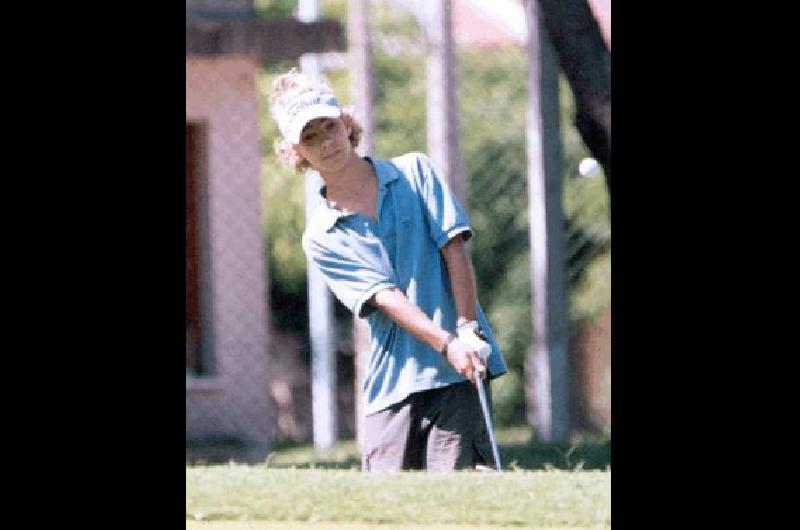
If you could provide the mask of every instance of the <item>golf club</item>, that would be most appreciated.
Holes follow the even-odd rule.
[[[492,448],[493,456],[496,466],[498,472],[502,471],[497,445],[494,435],[490,412],[488,408],[483,382],[486,374],[485,370],[476,370],[476,385],[485,422],[489,435]]]
[[[487,401],[483,382],[486,377],[486,369],[476,369],[475,378],[475,382],[485,423],[489,436],[496,468],[498,472],[502,470],[497,445],[493,431],[493,427]],[[485,362],[491,351],[491,347],[477,326],[477,322],[473,322],[474,326],[469,328],[469,326],[459,329],[459,338],[463,340],[474,347],[481,359]]]

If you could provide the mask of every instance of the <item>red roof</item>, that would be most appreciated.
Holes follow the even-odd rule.
[[[454,39],[457,44],[466,44],[484,47],[491,47],[504,44],[515,44],[524,45],[527,39],[522,0],[453,0],[452,9]],[[611,43],[611,0],[587,0],[598,22],[601,32],[609,47]]]
[[[453,32],[454,41],[458,44],[469,44],[488,47],[511,43],[523,45],[527,39],[524,32],[514,31],[494,12],[481,6],[487,2],[477,2],[473,0],[455,0],[452,4]]]

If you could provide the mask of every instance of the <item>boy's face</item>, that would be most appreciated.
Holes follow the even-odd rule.
[[[305,126],[300,136],[300,142],[296,147],[298,154],[307,160],[315,170],[322,172],[339,170],[347,163],[353,151],[352,145],[349,139],[349,133],[344,122],[341,118],[329,118],[325,117],[312,120]]]

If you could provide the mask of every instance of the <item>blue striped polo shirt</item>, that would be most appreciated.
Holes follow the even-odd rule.
[[[465,380],[439,352],[415,337],[367,302],[376,292],[389,287],[397,287],[434,322],[445,330],[455,333],[457,315],[446,263],[439,250],[459,233],[468,240],[472,235],[467,216],[446,182],[433,167],[429,158],[421,153],[409,153],[389,160],[365,158],[373,165],[378,182],[377,205],[377,222],[359,213],[343,213],[323,196],[303,235],[302,245],[308,259],[318,267],[334,295],[352,312],[367,320],[370,330],[370,347],[363,385],[365,414],[377,412],[403,400],[411,393],[442,387]],[[477,309],[478,320],[492,347],[487,363],[491,378],[507,372],[507,366],[496,342],[484,311],[478,302]]]

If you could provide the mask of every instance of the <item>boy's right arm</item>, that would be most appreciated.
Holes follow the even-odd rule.
[[[451,338],[451,334],[439,327],[418,307],[410,301],[400,289],[395,287],[381,290],[372,296],[369,303],[386,313],[392,320],[417,338],[425,342],[437,351],[441,351],[447,342]],[[476,366],[485,368],[485,363],[480,357],[475,349],[455,336],[447,346],[446,355],[447,359],[456,371],[474,383]]]

